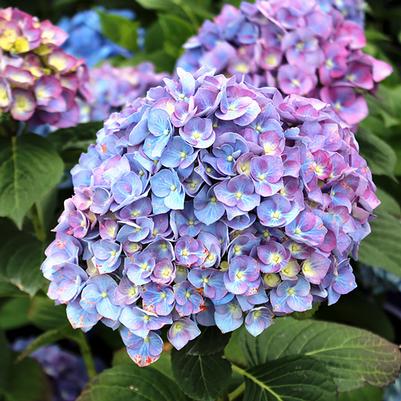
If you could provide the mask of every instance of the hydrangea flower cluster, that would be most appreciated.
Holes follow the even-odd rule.
[[[77,99],[89,99],[89,94],[87,86],[88,74],[84,61],[76,58],[64,52],[60,47],[67,38],[67,34],[58,27],[51,24],[48,20],[40,22],[38,19],[15,8],[0,9],[0,112],[9,112],[14,119],[20,121],[26,121],[35,126],[46,124],[56,127],[68,127],[73,126],[79,121],[79,109]]]
[[[353,132],[337,116],[328,105],[318,100],[292,95],[285,98],[274,88],[257,89],[249,84],[205,70],[193,74],[177,69],[178,79],[165,79],[165,85],[150,89],[145,99],[139,99],[121,112],[112,114],[98,133],[96,145],[91,145],[72,171],[74,195],[65,202],[65,209],[56,228],[56,239],[46,250],[47,257],[41,268],[44,276],[51,281],[47,295],[57,302],[67,304],[67,315],[73,327],[88,331],[99,321],[115,329],[119,328],[129,354],[137,365],[144,366],[157,360],[164,348],[160,330],[166,327],[168,341],[178,350],[200,334],[199,326],[216,325],[224,334],[243,326],[253,335],[258,335],[272,323],[273,316],[309,310],[314,303],[327,299],[330,305],[357,286],[348,257],[356,254],[359,243],[370,231],[369,220],[373,210],[379,204],[369,168],[359,153]]]
[[[350,20],[355,22],[364,27],[365,14],[364,10],[365,6],[364,0],[318,0],[319,5],[325,12],[329,13],[332,7],[341,12],[347,20]]]
[[[42,346],[30,355],[42,366],[45,373],[49,379],[52,386],[52,401],[75,401],[88,382],[88,378],[85,366],[82,358],[70,352],[63,349],[57,345]],[[29,345],[32,339],[19,339],[14,342],[12,347],[14,351],[22,352]],[[98,369],[104,367],[97,360]]]
[[[100,67],[90,69],[90,90],[92,94],[92,101],[83,104],[81,110],[83,121],[103,121],[113,112],[121,110],[123,106],[146,94],[147,90],[160,84],[167,75],[156,73],[153,63],[146,62],[133,67],[114,67],[107,63],[104,64]]]
[[[65,17],[61,19],[58,25],[70,35],[64,44],[63,49],[74,56],[85,59],[88,66],[92,67],[101,62],[112,57],[120,56],[126,58],[133,56],[129,51],[114,43],[103,35],[99,11],[106,13],[123,17],[130,20],[135,18],[134,12],[130,10],[110,10],[106,11],[103,7],[97,7],[96,9],[83,11],[78,13],[71,18]]]
[[[331,104],[345,122],[352,125],[359,123],[368,113],[367,103],[359,91],[374,91],[378,83],[388,76],[392,70],[391,66],[362,52],[366,42],[363,28],[355,22],[347,20],[339,11],[326,5],[327,13],[319,4],[318,0],[257,0],[255,5],[244,1],[239,9],[229,5],[225,5],[220,15],[212,21],[205,21],[197,36],[191,37],[184,46],[186,50],[176,65],[190,72],[194,72],[201,66],[208,66],[230,75],[246,76],[248,81],[259,87],[267,85],[278,87],[286,94],[293,94],[322,99],[325,102]]]

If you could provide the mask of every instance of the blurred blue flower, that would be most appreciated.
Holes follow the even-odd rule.
[[[70,352],[63,349],[57,345],[50,345],[39,348],[31,354],[31,357],[36,360],[42,367],[45,373],[48,377],[52,385],[52,401],[75,401],[88,381],[86,369],[82,358]],[[33,339],[18,339],[13,343],[12,347],[14,351],[21,352],[30,344]],[[95,360],[97,371],[99,372],[104,369],[104,365],[99,359]]]
[[[385,390],[383,401],[399,401],[401,398],[401,376],[399,376],[397,380]]]
[[[135,14],[130,10],[106,10],[100,7],[95,9],[79,12],[71,18],[64,17],[60,21],[58,25],[69,34],[69,37],[62,47],[68,53],[84,59],[90,68],[102,61],[112,57],[119,56],[126,58],[132,56],[129,51],[114,43],[103,35],[102,31],[101,22],[98,11],[106,12],[111,14],[116,15],[132,20],[135,18]]]

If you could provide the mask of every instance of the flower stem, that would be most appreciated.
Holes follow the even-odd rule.
[[[245,383],[241,383],[239,386],[230,393],[228,395],[228,401],[233,401],[235,400],[243,394],[245,390]]]
[[[85,364],[88,376],[89,379],[93,379],[97,374],[93,357],[91,352],[90,347],[87,341],[85,334],[81,332],[80,331],[77,340],[84,363]]]
[[[31,211],[31,218],[36,237],[43,243],[45,243],[47,235],[46,234],[45,227],[44,229],[42,218],[41,220],[40,213],[38,207],[36,203],[33,204]]]

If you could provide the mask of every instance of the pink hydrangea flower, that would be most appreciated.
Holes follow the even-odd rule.
[[[48,21],[41,21],[24,12],[12,7],[0,10],[0,112],[10,113],[13,119],[26,122],[32,126],[48,124],[54,127],[62,128],[74,126],[79,122],[79,100],[88,100],[90,96],[88,88],[88,71],[83,61],[65,53],[60,47],[67,38],[67,34],[58,27],[54,26]]]
[[[343,120],[350,125],[358,124],[367,114],[367,103],[358,92],[363,91],[374,93],[378,83],[392,73],[391,66],[364,53],[363,48],[367,44],[361,21],[361,4],[357,1],[352,11],[351,1],[340,5],[336,2],[327,0],[310,0],[306,1],[288,0],[256,0],[255,4],[243,2],[239,9],[229,5],[224,6],[222,12],[212,21],[206,21],[200,29],[198,35],[189,39],[184,46],[185,51],[176,65],[192,73],[202,66],[209,66],[217,71],[238,76],[259,87],[270,85],[279,87],[284,93],[319,98],[333,106]],[[239,103],[234,110],[239,113]],[[246,106],[243,99],[241,105]]]

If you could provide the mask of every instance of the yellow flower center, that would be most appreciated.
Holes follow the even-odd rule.
[[[278,210],[274,210],[276,211],[273,211],[271,215],[272,219],[275,219],[276,220],[280,218],[281,216],[281,212]]]

